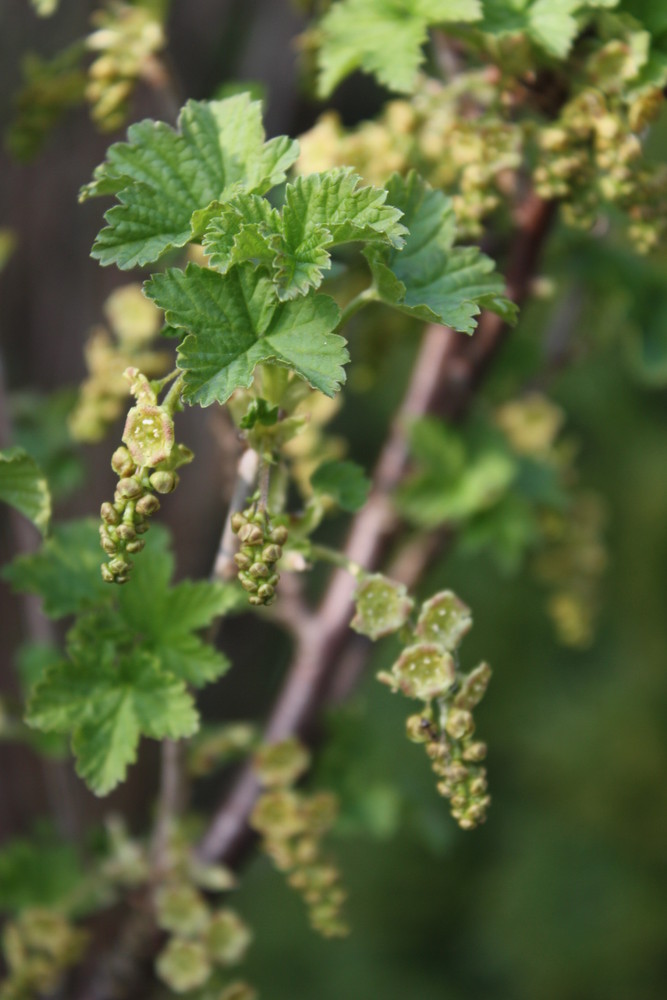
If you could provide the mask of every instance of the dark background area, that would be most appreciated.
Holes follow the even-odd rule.
[[[403,739],[406,704],[373,681],[374,670],[391,662],[391,649],[380,646],[352,703],[332,715],[311,784],[335,784],[343,796],[343,820],[331,843],[349,889],[350,939],[326,943],[310,934],[300,902],[264,859],[248,865],[236,903],[257,933],[245,970],[267,1000],[338,1000],[373,996],[397,1000],[661,1000],[667,992],[667,744],[667,398],[663,387],[642,382],[632,358],[641,323],[629,319],[633,296],[656,315],[642,285],[622,289],[601,279],[577,313],[574,362],[552,380],[552,394],[568,413],[568,432],[578,440],[582,484],[603,496],[608,510],[603,608],[594,644],[583,652],[559,647],[544,611],[544,593],[527,572],[508,579],[484,556],[455,555],[423,581],[423,596],[444,585],[455,589],[474,610],[475,628],[462,647],[464,668],[488,658],[494,669],[493,684],[479,712],[479,734],[488,741],[492,808],[486,826],[469,834],[457,830],[436,793],[423,753]],[[101,220],[98,202],[77,205],[77,191],[103,157],[109,138],[97,135],[84,110],[68,116],[33,163],[21,166],[0,153],[0,225],[16,231],[18,248],[0,279],[0,346],[10,388],[46,391],[77,383],[84,374],[82,346],[108,292],[128,278],[87,257]],[[260,80],[267,88],[267,130],[297,134],[317,113],[299,91],[294,44],[301,22],[286,0],[176,0],[170,24],[170,54],[183,95],[202,98],[230,79]],[[206,575],[222,520],[227,468],[220,458],[210,411],[186,413],[183,436],[199,456],[164,512],[174,532],[180,574]],[[287,664],[288,648],[276,646],[276,633],[239,619],[225,631],[224,643],[236,666],[231,675],[201,698],[207,717],[261,715]],[[85,32],[92,4],[64,0],[58,17],[40,22],[24,0],[0,0],[0,125],[7,126],[22,53],[31,48],[46,55]],[[514,371],[536,356],[554,310],[582,273],[571,244],[560,234],[544,267],[556,276],[556,298],[527,309],[489,388],[500,399]],[[42,774],[31,753],[0,747],[1,835],[26,833],[45,807]],[[381,389],[368,399],[351,392],[339,420],[342,431],[368,420],[369,438],[356,446],[366,464],[376,446],[373,415],[399,396],[407,344],[382,369]],[[155,784],[155,748],[147,747],[126,788],[101,805],[78,785],[77,796],[91,824],[110,806],[127,809],[132,827],[142,829]],[[62,518],[94,513],[113,488],[107,444],[84,450],[90,472],[85,485],[58,511]],[[0,583],[1,687],[12,690],[12,655],[19,633],[18,604]],[[343,95],[364,115],[378,95],[355,85]],[[10,523],[5,508],[0,513],[0,556],[11,551]],[[136,95],[136,116],[159,115],[149,91]],[[665,279],[650,294],[667,296],[665,260],[650,263]],[[576,251],[595,258],[597,244],[590,240]],[[210,782],[204,796],[220,790]]]

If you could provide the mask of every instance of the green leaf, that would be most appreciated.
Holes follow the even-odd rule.
[[[482,31],[497,35],[525,34],[536,44],[552,56],[562,59],[567,56],[576,37],[586,22],[586,12],[599,8],[612,8],[618,5],[619,0],[484,0],[484,20],[480,27]]]
[[[11,448],[0,452],[0,499],[14,507],[36,525],[43,535],[47,530],[51,514],[51,498],[47,481],[34,459],[22,448]]]
[[[75,660],[63,662],[50,670],[35,689],[29,703],[27,720],[30,725],[47,731],[72,732],[72,748],[77,760],[77,771],[96,794],[104,795],[124,779],[128,765],[135,762],[140,735],[161,739],[178,739],[192,735],[198,727],[198,716],[193,702],[183,682],[160,670],[154,657],[140,651],[133,651],[124,657],[114,658],[107,650],[79,649]]]
[[[311,486],[315,492],[329,496],[336,502],[341,509],[353,513],[360,509],[365,504],[371,484],[361,467],[354,462],[346,461],[328,461],[319,466],[311,477]]]
[[[3,913],[14,912],[34,906],[62,906],[69,895],[75,891],[83,876],[76,850],[72,845],[60,842],[52,830],[39,830],[33,838],[14,839],[5,844],[0,851],[0,909]]]
[[[103,164],[95,172],[93,182],[82,189],[81,199],[99,195],[116,194],[120,204],[110,209],[105,216],[108,226],[101,231],[91,254],[104,265],[115,263],[122,269],[153,262],[168,250],[184,246],[193,236],[192,218],[195,211],[204,209],[213,201],[226,202],[242,191],[262,193],[285,180],[285,173],[298,156],[298,143],[282,136],[265,143],[260,104],[241,94],[224,100],[205,102],[189,101],[181,111],[178,132],[163,123],[146,120],[131,126],[128,132],[129,142],[112,145]]]
[[[294,184],[287,184],[282,215],[271,208],[264,198],[242,196],[223,208],[220,216],[212,219],[203,239],[204,250],[211,254],[211,264],[224,274],[235,264],[250,260],[270,268],[279,299],[289,300],[321,285],[324,270],[331,268],[330,247],[356,241],[386,243],[397,248],[403,247],[406,230],[400,223],[401,211],[386,203],[387,191],[368,185],[359,186],[362,179],[348,167],[297,178]]]
[[[417,463],[417,471],[398,494],[398,508],[411,520],[420,525],[431,528],[443,523],[458,523],[494,505],[505,495],[517,472],[516,462],[506,449],[492,441],[483,443],[468,453],[459,435],[435,419],[424,419],[415,422],[411,429],[412,451]]]
[[[87,519],[72,522],[55,527],[52,535],[37,553],[19,557],[10,565],[3,568],[3,576],[10,581],[15,589],[40,595],[43,599],[45,613],[52,618],[58,618],[81,611],[110,596],[108,585],[103,582],[100,575],[101,552],[97,522]]]
[[[474,247],[455,248],[456,221],[451,201],[439,191],[434,190],[413,171],[406,179],[395,174],[388,183],[389,201],[402,210],[409,233],[405,246],[401,251],[373,246],[364,251],[372,271],[379,298],[403,312],[427,322],[441,323],[461,332],[472,333],[476,325],[476,317],[483,307],[495,312],[508,322],[515,321],[517,309],[503,294],[503,280],[495,271],[493,261]]]
[[[204,250],[210,259],[210,265],[224,274],[234,265],[252,259],[258,262],[270,264],[273,256],[270,245],[270,236],[281,234],[281,215],[265,198],[255,195],[240,195],[225,205],[215,204],[216,214],[211,214],[204,233],[202,242]]]
[[[357,69],[373,74],[390,90],[409,93],[413,89],[417,72],[423,61],[422,47],[427,40],[428,26],[453,22],[472,22],[482,16],[480,0],[340,0],[331,6],[320,25],[321,37],[319,92],[321,97],[327,97],[344,78]]]
[[[316,295],[285,303],[278,301],[269,279],[262,276],[248,265],[234,269],[225,275],[190,264],[184,272],[176,268],[155,276],[146,283],[146,294],[165,312],[168,325],[192,331],[179,348],[178,364],[185,374],[185,399],[206,406],[214,402],[224,403],[235,389],[250,386],[255,367],[259,362],[271,361],[292,370],[326,395],[333,396],[344,379],[343,366],[349,358],[343,338],[333,333],[340,316],[336,303],[328,296]]]
[[[146,558],[137,561],[132,578],[120,591],[118,599],[121,618],[130,633],[140,637],[141,649],[156,656],[162,669],[194,686],[201,686],[219,677],[229,669],[229,661],[224,655],[194,634],[197,630],[208,627],[215,618],[228,610],[230,602],[229,589],[218,583],[186,581],[170,587],[170,581],[173,574],[173,559],[162,544],[159,549],[154,543]]]

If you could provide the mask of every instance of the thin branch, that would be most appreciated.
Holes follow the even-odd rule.
[[[231,526],[231,521],[233,514],[243,509],[248,499],[254,490],[259,468],[259,456],[257,452],[248,447],[242,454],[238,463],[234,491],[230,502],[212,572],[211,579],[222,582],[228,581],[235,576],[236,568],[233,557],[237,547],[236,538]]]
[[[471,339],[441,326],[428,326],[407,390],[377,463],[369,500],[353,520],[344,550],[344,557],[370,570],[381,565],[389,543],[400,526],[390,499],[406,471],[409,455],[404,426],[411,420],[435,411],[452,420],[461,418],[509,331],[498,315],[484,312],[475,335]],[[345,571],[336,569],[332,574],[325,596],[317,612],[301,622],[290,670],[267,723],[264,738],[269,743],[306,731],[324,700],[347,641],[353,609],[353,581]],[[215,814],[199,848],[202,859],[234,861],[244,849],[250,836],[247,821],[260,788],[250,766],[246,766]],[[520,306],[529,291],[541,250],[553,218],[554,206],[531,194],[518,213],[518,228],[508,267],[507,294]]]
[[[42,757],[41,765],[49,808],[61,835],[77,842],[81,839],[81,827],[75,786],[66,762]],[[56,645],[57,639],[53,625],[43,612],[41,599],[34,595],[24,593],[18,598],[25,637],[33,642]],[[28,555],[39,547],[40,538],[37,529],[18,511],[11,506],[8,511],[8,521],[11,530],[12,546],[15,555]],[[9,397],[3,362],[0,356],[0,449],[13,444],[14,434],[9,404]]]

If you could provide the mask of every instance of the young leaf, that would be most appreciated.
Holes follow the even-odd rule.
[[[459,435],[436,420],[424,418],[414,424],[411,430],[412,449],[419,468],[402,489],[398,497],[399,508],[409,519],[422,526],[431,528],[446,522],[460,522],[494,505],[503,497],[514,480],[517,470],[516,462],[509,452],[493,442],[484,443],[468,455]]]
[[[138,650],[117,659],[103,647],[78,650],[76,659],[65,661],[50,670],[35,689],[28,706],[27,723],[45,731],[72,732],[72,748],[77,760],[77,771],[97,795],[104,795],[124,779],[128,765],[135,761],[140,735],[158,739],[177,739],[192,735],[198,727],[197,712],[183,682],[159,669],[155,658]]]
[[[561,59],[565,58],[570,50],[573,42],[584,23],[580,17],[588,10],[602,7],[611,8],[618,5],[619,0],[515,0],[509,4],[507,0],[484,0],[484,20],[480,27],[482,31],[496,35],[525,34],[537,45],[551,55]]]
[[[82,189],[81,200],[98,195],[116,194],[120,203],[109,210],[105,216],[108,226],[101,231],[91,254],[104,265],[116,263],[122,270],[155,261],[167,250],[183,246],[193,237],[192,218],[194,211],[205,209],[212,201],[226,202],[242,191],[262,193],[284,180],[286,171],[298,156],[298,144],[282,136],[265,143],[260,104],[241,94],[219,101],[187,102],[179,117],[180,133],[163,123],[146,120],[131,126],[128,132],[129,142],[111,145],[104,164],[96,169],[93,182]]]
[[[211,256],[211,264],[225,274],[232,265],[250,260],[269,267],[279,298],[284,301],[306,293],[322,284],[322,271],[332,267],[328,247],[356,241],[385,243],[396,248],[403,247],[406,230],[400,223],[401,212],[386,201],[387,191],[371,186],[360,185],[361,178],[350,169],[344,168],[297,178],[294,184],[287,184],[282,215],[271,209],[265,199],[242,195],[228,206],[224,206],[220,216],[212,219],[203,239],[204,248]]]
[[[461,332],[472,333],[476,325],[475,318],[483,308],[496,312],[508,322],[514,322],[517,313],[516,306],[503,295],[503,280],[495,271],[493,261],[474,247],[454,248],[455,216],[451,202],[439,191],[434,190],[413,171],[406,179],[395,174],[388,183],[389,201],[402,210],[409,232],[405,247],[399,251],[373,245],[364,251],[374,277],[376,287],[381,299],[401,311],[427,322],[441,323]]]
[[[185,374],[185,399],[206,406],[216,401],[223,404],[235,389],[250,387],[255,367],[259,362],[272,361],[292,370],[326,395],[333,396],[344,379],[343,366],[349,359],[343,338],[333,333],[340,316],[336,303],[327,296],[317,295],[282,304],[276,297],[271,282],[247,265],[234,269],[225,275],[190,264],[184,272],[176,268],[154,276],[146,283],[146,293],[165,312],[168,325],[192,331],[179,348],[178,364]]]
[[[139,637],[141,649],[156,656],[161,669],[194,686],[201,686],[221,676],[229,667],[229,662],[225,656],[196,635],[196,631],[206,627],[229,607],[229,594],[224,586],[216,583],[185,581],[170,587],[174,560],[165,547],[166,533],[158,533],[161,543],[159,547],[153,542],[148,558],[137,561],[131,580],[120,591],[118,596],[121,619],[131,634]]]
[[[80,520],[57,526],[53,534],[36,553],[19,557],[2,571],[4,577],[10,581],[15,589],[38,594],[43,598],[45,613],[54,619],[78,612],[110,596],[109,589],[100,576],[101,554],[97,521]]]
[[[475,21],[482,16],[480,0],[341,0],[333,4],[321,22],[321,37],[319,95],[326,98],[346,76],[358,68],[375,75],[380,82],[393,91],[410,92],[413,88],[417,72],[423,60],[422,48],[427,39],[427,27],[437,24]]]
[[[51,514],[51,497],[47,481],[34,459],[21,448],[11,448],[0,452],[0,500],[8,503],[33,522],[43,535],[47,530]]]
[[[370,482],[359,465],[349,461],[328,461],[319,466],[311,477],[311,486],[315,492],[329,496],[336,502],[341,509],[353,513],[360,509],[366,501],[370,486]]]

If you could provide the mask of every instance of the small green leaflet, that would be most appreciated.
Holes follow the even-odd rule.
[[[34,460],[23,448],[12,448],[0,451],[0,500],[11,505],[35,524],[42,534],[47,531],[51,514],[51,498],[47,480]]]
[[[507,322],[515,322],[517,309],[503,294],[503,279],[494,271],[494,262],[475,247],[453,247],[456,231],[455,214],[450,200],[439,191],[434,190],[413,171],[404,179],[395,173],[388,183],[388,200],[402,210],[409,232],[404,249],[399,251],[376,246],[369,247],[364,252],[372,271],[378,295],[381,300],[407,314],[428,322],[441,323],[461,332],[472,333],[476,325],[476,317],[483,307],[495,312]]]
[[[619,0],[484,0],[484,22],[479,26],[482,31],[497,35],[502,35],[523,33],[544,50],[557,58],[566,58],[573,42],[585,22],[581,20],[587,11],[596,8],[612,8],[618,5]]]
[[[225,273],[235,264],[250,260],[268,266],[280,300],[289,300],[321,285],[324,270],[331,268],[330,247],[350,242],[383,243],[398,248],[403,247],[406,228],[400,224],[401,212],[386,201],[387,191],[370,186],[361,185],[361,177],[347,167],[297,178],[295,182],[287,185],[282,214],[271,208],[266,200],[253,195],[242,195],[221,208],[221,214],[211,219],[203,239],[204,250],[210,255],[212,266]]]
[[[3,568],[2,575],[11,582],[16,590],[39,594],[43,599],[45,613],[53,619],[76,613],[111,597],[108,585],[104,583],[100,575],[100,564],[102,557],[99,541],[98,524],[92,520],[80,520],[56,526],[51,537],[46,541],[38,552],[15,559],[13,563]]]
[[[333,396],[345,378],[343,366],[349,359],[344,339],[333,332],[341,316],[337,306],[329,296],[314,295],[283,303],[278,300],[270,280],[246,263],[224,275],[189,263],[185,271],[172,269],[152,277],[145,285],[146,294],[165,312],[169,326],[191,331],[179,347],[178,364],[185,374],[184,399],[205,406],[215,402],[224,403],[235,389],[250,387],[255,366],[260,362],[271,361],[292,370],[326,395]]]
[[[468,452],[458,434],[434,418],[422,418],[411,427],[411,443],[418,470],[406,483],[398,495],[398,507],[412,522],[427,528],[433,528],[444,523],[455,523],[467,520],[471,516],[496,504],[506,492],[515,479],[517,472],[516,461],[504,445],[490,441]]]
[[[352,72],[359,69],[372,74],[391,91],[409,93],[414,87],[417,72],[423,61],[422,48],[427,40],[429,27],[439,24],[476,21],[483,15],[480,0],[339,0],[334,2],[320,24],[321,46],[319,59],[320,73],[318,89],[321,97],[328,97],[339,83]]]
[[[103,164],[96,169],[93,182],[81,189],[81,200],[100,195],[116,194],[120,203],[106,213],[107,226],[98,235],[91,255],[104,265],[114,263],[125,269],[155,261],[168,250],[184,246],[193,237],[192,214],[205,209],[214,201],[223,203],[241,192],[263,193],[284,180],[287,171],[298,155],[298,143],[283,136],[265,142],[259,102],[252,102],[247,93],[221,100],[205,102],[188,101],[180,113],[177,132],[164,123],[146,120],[129,127],[127,143],[112,144]]]
[[[328,461],[319,466],[311,477],[311,485],[315,493],[321,494],[331,497],[341,509],[353,513],[360,509],[365,504],[371,484],[361,467],[354,462],[346,461]]]
[[[170,586],[174,570],[174,560],[166,545],[166,536],[161,532],[162,538],[159,548],[154,541],[145,558],[137,559],[131,580],[120,591],[118,597],[120,617],[129,634],[137,637],[142,650],[155,655],[162,669],[198,688],[218,678],[229,669],[230,663],[224,655],[196,635],[198,630],[208,627],[215,618],[233,606],[229,586],[205,581],[186,581]],[[239,587],[232,592],[237,595]]]
[[[178,739],[190,736],[198,729],[198,718],[194,703],[183,681],[160,669],[156,658],[137,650],[119,658],[114,657],[108,647],[77,650],[76,659],[63,662],[51,669],[36,687],[29,702],[27,720],[30,725],[47,731],[72,732],[72,748],[77,761],[77,771],[97,795],[104,795],[124,779],[128,766],[135,761],[140,735],[158,739]]]

